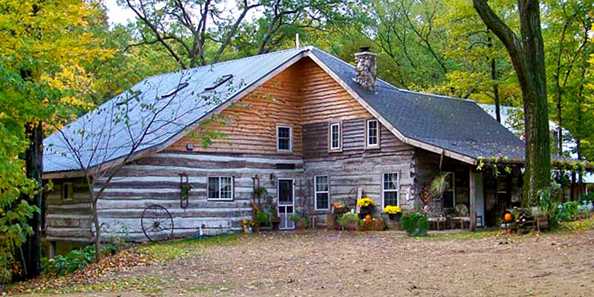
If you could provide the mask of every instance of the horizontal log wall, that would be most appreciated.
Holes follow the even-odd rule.
[[[135,161],[124,167],[108,186],[98,204],[99,219],[104,228],[104,238],[117,237],[124,237],[131,240],[145,240],[140,221],[143,210],[151,204],[158,204],[168,209],[174,218],[175,233],[178,237],[198,233],[201,225],[214,229],[239,230],[241,219],[251,219],[251,208],[250,201],[253,191],[253,177],[257,175],[260,180],[260,185],[266,188],[270,196],[276,198],[276,182],[278,178],[296,178],[296,199],[301,199],[299,186],[303,175],[303,161],[299,158],[290,158],[266,155],[230,155],[165,152]],[[235,196],[233,201],[219,201],[207,200],[207,176],[232,176],[234,180],[234,192]],[[180,186],[179,173],[187,173],[191,187],[188,207],[184,209],[180,207]],[[294,165],[295,169],[275,169],[278,163]]]
[[[340,159],[309,161],[305,163],[305,171],[306,181],[313,183],[314,176],[319,175],[327,175],[329,178],[329,193],[331,202],[338,200],[344,201],[349,205],[354,206],[356,201],[359,187],[361,188],[364,194],[369,196],[377,203],[379,212],[381,212],[383,173],[399,173],[399,200],[400,204],[403,209],[410,209],[414,207],[415,196],[414,181],[414,151],[408,150],[382,156],[362,156],[359,158]],[[312,185],[305,194],[306,200],[311,200],[313,206],[314,194]],[[327,212],[327,211],[318,211],[315,213],[321,216]]]
[[[91,241],[91,229],[92,221],[90,200],[86,183],[83,179],[78,178],[76,179],[61,179],[52,181],[53,186],[52,190],[45,193],[45,196],[47,208],[44,228],[47,240],[80,241]],[[62,189],[65,182],[73,184],[73,195],[72,199],[66,200],[62,200]]]

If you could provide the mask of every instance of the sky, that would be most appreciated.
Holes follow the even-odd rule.
[[[107,8],[107,13],[109,20],[110,24],[125,24],[129,22],[134,19],[134,13],[130,9],[122,7],[117,4],[117,0],[104,0],[105,5]]]

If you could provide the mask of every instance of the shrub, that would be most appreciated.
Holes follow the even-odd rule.
[[[548,219],[550,228],[554,228],[558,227],[560,219],[559,217],[560,213],[559,204],[552,194],[552,192],[555,189],[551,187],[550,188],[539,191],[538,196],[539,201],[538,202],[538,206],[542,212],[548,216]]]
[[[428,219],[427,219],[426,215],[420,212],[409,212],[411,213],[406,213],[402,216],[400,220],[402,228],[411,236],[425,236],[429,227]]]
[[[45,258],[42,259],[42,268],[44,273],[58,275],[63,275],[75,272],[76,271],[82,269],[95,260],[95,250],[94,246],[90,245],[80,249],[75,249],[64,255],[58,255],[51,259]],[[106,244],[102,248],[102,253],[114,254],[117,249],[116,245]]]
[[[348,212],[338,217],[337,222],[341,227],[345,228],[350,225],[353,224],[358,224],[359,222],[359,218],[357,214],[352,212]]]
[[[562,221],[573,221],[577,219],[579,214],[579,208],[580,204],[576,201],[568,201],[558,206],[559,210],[559,220]]]
[[[264,211],[261,210],[256,212],[255,221],[259,226],[269,226],[270,224],[270,215],[265,211]]]

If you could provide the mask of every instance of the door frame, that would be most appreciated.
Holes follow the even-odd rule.
[[[295,178],[277,178],[277,212],[279,212],[279,216],[280,218],[281,214],[278,210],[278,208],[283,207],[290,207],[294,210],[290,213],[286,212],[282,214],[286,216],[287,223],[287,227],[285,228],[278,228],[281,230],[290,230],[295,229],[295,226],[293,222],[288,219],[288,216],[294,213],[295,213]],[[280,198],[280,180],[284,181],[288,180],[291,181],[292,195],[291,203],[289,204],[285,203],[281,203]]]

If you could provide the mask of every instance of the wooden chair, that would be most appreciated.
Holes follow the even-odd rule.
[[[455,226],[458,221],[461,229],[464,229],[464,225],[467,221],[469,228],[470,226],[470,219],[468,207],[464,204],[460,203],[462,204],[457,204],[455,208],[456,212],[455,216],[451,218],[451,219]]]
[[[437,230],[441,230],[442,224],[444,229],[445,229],[446,221],[447,221],[446,216],[442,213],[438,212],[434,212],[432,208],[428,205],[424,206],[424,210],[427,214],[430,227],[431,229],[431,226],[435,225],[436,229]]]

